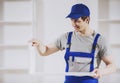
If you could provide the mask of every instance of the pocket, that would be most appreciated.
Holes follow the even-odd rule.
[[[92,59],[92,58],[79,57],[74,57],[74,62],[79,63],[90,63]]]
[[[81,57],[83,58],[79,57],[74,57],[74,60],[73,62],[72,59],[73,57],[71,55],[69,58],[69,62],[68,60],[69,64],[69,72],[78,72],[82,71],[87,72],[90,70],[90,66],[91,58],[85,58]]]

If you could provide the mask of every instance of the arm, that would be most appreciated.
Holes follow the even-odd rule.
[[[102,69],[94,69],[93,72],[97,74],[96,75],[92,77],[97,78],[99,78],[105,75],[112,73],[116,71],[116,68],[114,64],[111,56],[103,56],[102,59],[103,61],[106,65],[106,67]]]
[[[42,56],[46,56],[54,53],[60,50],[53,44],[44,45],[40,42],[36,40],[32,40],[31,43],[32,41],[32,46],[33,46],[37,49],[38,53]]]

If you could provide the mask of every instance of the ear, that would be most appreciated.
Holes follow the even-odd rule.
[[[88,23],[89,23],[89,21],[86,17],[85,22]]]
[[[86,20],[86,21],[89,25],[90,17],[87,17]]]

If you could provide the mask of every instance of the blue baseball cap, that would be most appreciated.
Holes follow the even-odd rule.
[[[72,6],[70,14],[65,18],[68,18],[77,19],[83,16],[90,16],[90,11],[88,7],[86,5],[82,4],[76,4]]]

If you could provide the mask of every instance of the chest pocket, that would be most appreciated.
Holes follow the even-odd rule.
[[[74,57],[74,61],[72,61],[72,56],[70,56],[69,59],[68,63],[69,61],[69,71],[72,72],[76,72],[85,71],[89,71],[89,70],[90,66],[89,68],[92,58],[88,58],[80,57]]]
[[[79,57],[75,57],[74,60],[74,62],[83,64],[90,63],[92,59],[93,58],[89,58]]]

